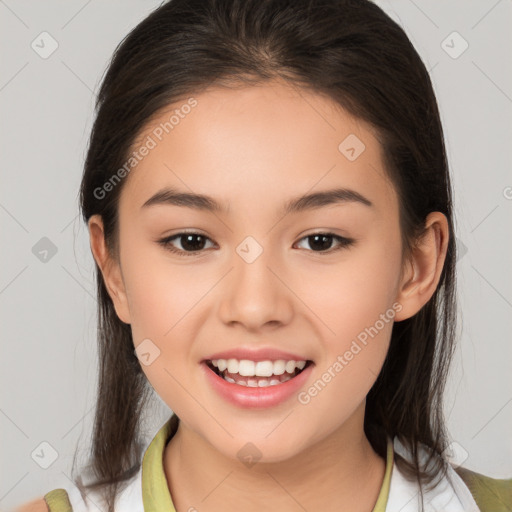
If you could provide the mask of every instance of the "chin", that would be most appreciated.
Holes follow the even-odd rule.
[[[279,434],[275,432],[266,437],[266,434],[247,432],[247,435],[239,435],[229,441],[228,445],[215,446],[216,449],[227,457],[240,462],[248,467],[252,467],[256,464],[269,464],[285,462],[299,455],[306,448],[305,444],[299,442],[299,440],[288,435]]]

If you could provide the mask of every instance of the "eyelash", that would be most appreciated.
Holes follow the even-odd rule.
[[[201,233],[195,232],[181,232],[157,241],[157,243],[164,247],[167,250],[180,256],[197,256],[205,250],[185,251],[176,248],[171,245],[172,241],[186,235],[198,235],[210,241],[212,240]],[[322,235],[330,237],[339,242],[339,244],[336,248],[325,251],[310,251],[322,255],[330,254],[339,250],[349,247],[354,244],[355,240],[350,238],[342,237],[333,233],[325,232],[319,232],[310,234],[300,239],[299,242],[305,239],[315,236]]]

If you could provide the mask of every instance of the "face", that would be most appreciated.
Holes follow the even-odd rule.
[[[120,269],[123,289],[115,304],[119,317],[130,324],[144,373],[157,393],[188,427],[220,453],[234,458],[249,440],[258,448],[262,462],[286,460],[343,429],[362,432],[365,398],[380,371],[388,349],[393,322],[400,319],[401,304],[397,301],[402,267],[397,194],[385,174],[379,144],[372,129],[325,97],[273,81],[264,85],[235,89],[214,88],[193,96],[196,103],[179,102],[162,112],[145,128],[134,148],[151,147],[128,175],[119,202]],[[219,209],[208,208],[206,201],[155,200],[144,206],[156,193],[168,187],[178,193],[204,195],[218,203]],[[236,377],[234,384],[217,375],[210,366],[212,359]],[[303,196],[338,190],[346,191],[305,200],[285,209]],[[180,113],[167,131],[161,128],[177,108]],[[255,376],[270,371],[274,379]],[[283,375],[297,375],[282,384]]]

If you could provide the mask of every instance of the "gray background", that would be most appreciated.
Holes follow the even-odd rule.
[[[72,458],[77,440],[81,442],[80,455],[87,452],[95,395],[96,373],[96,306],[91,255],[86,227],[78,216],[78,191],[88,135],[92,124],[94,95],[112,51],[133,26],[161,2],[151,1],[45,1],[0,1],[0,36],[2,44],[0,87],[2,158],[0,200],[1,239],[0,296],[2,355],[0,362],[0,403],[1,453],[0,506],[2,511],[61,486],[72,486],[69,478]],[[511,226],[512,194],[511,155],[512,67],[512,1],[387,1],[378,2],[406,31],[430,71],[441,110],[454,186],[457,241],[461,254],[458,264],[459,329],[460,339],[446,395],[446,416],[454,445],[453,458],[467,467],[496,478],[512,477],[512,378],[512,345]],[[146,425],[148,436],[152,436],[171,412],[157,397],[153,416]],[[51,50],[51,38],[39,35],[46,30],[59,46],[47,59],[36,53]],[[46,470],[40,466],[50,463],[53,449],[58,457]],[[45,259],[41,251],[53,245]]]

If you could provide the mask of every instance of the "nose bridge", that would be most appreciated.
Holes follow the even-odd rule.
[[[269,322],[274,322],[284,323],[288,322],[291,314],[290,292],[275,275],[276,271],[273,264],[273,251],[260,242],[253,236],[247,236],[236,248],[231,261],[234,268],[221,299],[222,303],[220,309],[221,317],[224,322],[237,322],[243,324],[248,328],[255,329]]]

